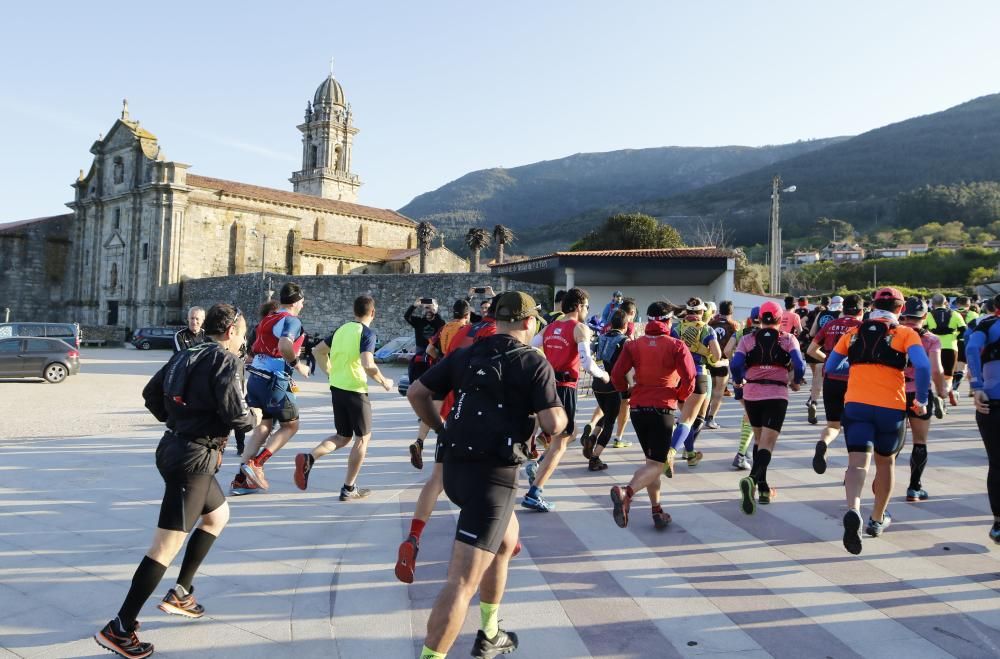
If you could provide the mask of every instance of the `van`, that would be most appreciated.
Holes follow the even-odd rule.
[[[0,323],[0,338],[17,337],[43,337],[60,339],[77,349],[80,349],[81,332],[78,324],[74,323],[21,322]]]

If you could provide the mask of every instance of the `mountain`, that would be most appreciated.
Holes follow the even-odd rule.
[[[694,190],[758,168],[823,148],[847,138],[801,141],[793,144],[759,147],[728,146],[724,147],[666,147],[579,154],[508,169],[496,168],[472,172],[433,191],[419,196],[398,211],[412,219],[430,221],[447,237],[449,244],[460,245],[462,236],[469,227],[505,224],[521,235],[522,231],[552,223],[557,223],[594,209],[622,208]],[[519,241],[514,250],[522,253],[526,245]]]

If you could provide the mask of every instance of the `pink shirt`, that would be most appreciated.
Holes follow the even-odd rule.
[[[802,329],[801,319],[798,314],[796,314],[794,310],[785,310],[782,315],[779,325],[779,329],[784,332],[798,335]]]
[[[932,365],[935,361],[935,355],[940,356],[941,348],[941,342],[938,337],[929,331],[924,331],[921,337],[921,342],[924,349],[927,353]],[[916,393],[916,384],[914,378],[914,368],[909,365],[904,369],[905,385],[905,391],[908,393]]]
[[[747,369],[745,376],[746,381],[743,387],[743,399],[753,401],[780,399],[788,400],[788,386],[778,385],[753,383],[752,381],[762,379],[788,382],[790,378],[790,370],[785,367],[776,365],[768,365],[766,366],[753,366]],[[786,351],[790,353],[799,351],[798,341],[790,334],[782,334],[779,340],[779,345]],[[742,352],[745,356],[756,346],[756,337],[752,334],[748,334],[741,339],[735,352]]]

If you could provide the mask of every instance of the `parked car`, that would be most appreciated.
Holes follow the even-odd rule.
[[[22,322],[0,323],[0,338],[13,337],[44,337],[60,339],[79,350],[81,337],[79,325],[75,323]]]
[[[416,344],[413,336],[403,336],[392,339],[374,353],[376,363],[401,362],[408,362],[412,357],[416,350]]]
[[[69,375],[79,374],[79,350],[67,343],[57,338],[29,337],[0,338],[0,377],[6,378],[15,377],[40,377],[51,383],[60,383]]]
[[[157,349],[174,349],[174,336],[183,326],[175,327],[144,327],[135,331],[131,340],[132,345],[138,349],[144,350]]]

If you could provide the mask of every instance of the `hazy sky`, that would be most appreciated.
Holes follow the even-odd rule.
[[[470,171],[497,166],[512,166],[584,152],[672,145],[758,145],[861,132],[1000,91],[1000,3],[919,1],[818,3],[797,1],[649,2],[566,1],[418,2],[63,2],[11,3],[0,22],[0,222],[65,212],[78,171],[90,167],[92,142],[111,128],[127,96],[132,117],[157,136],[166,157],[190,164],[194,173],[290,190],[289,175],[300,166],[300,124],[307,101],[327,74],[331,57],[361,131],[355,141],[353,170],[364,180],[359,202],[393,209]]]

